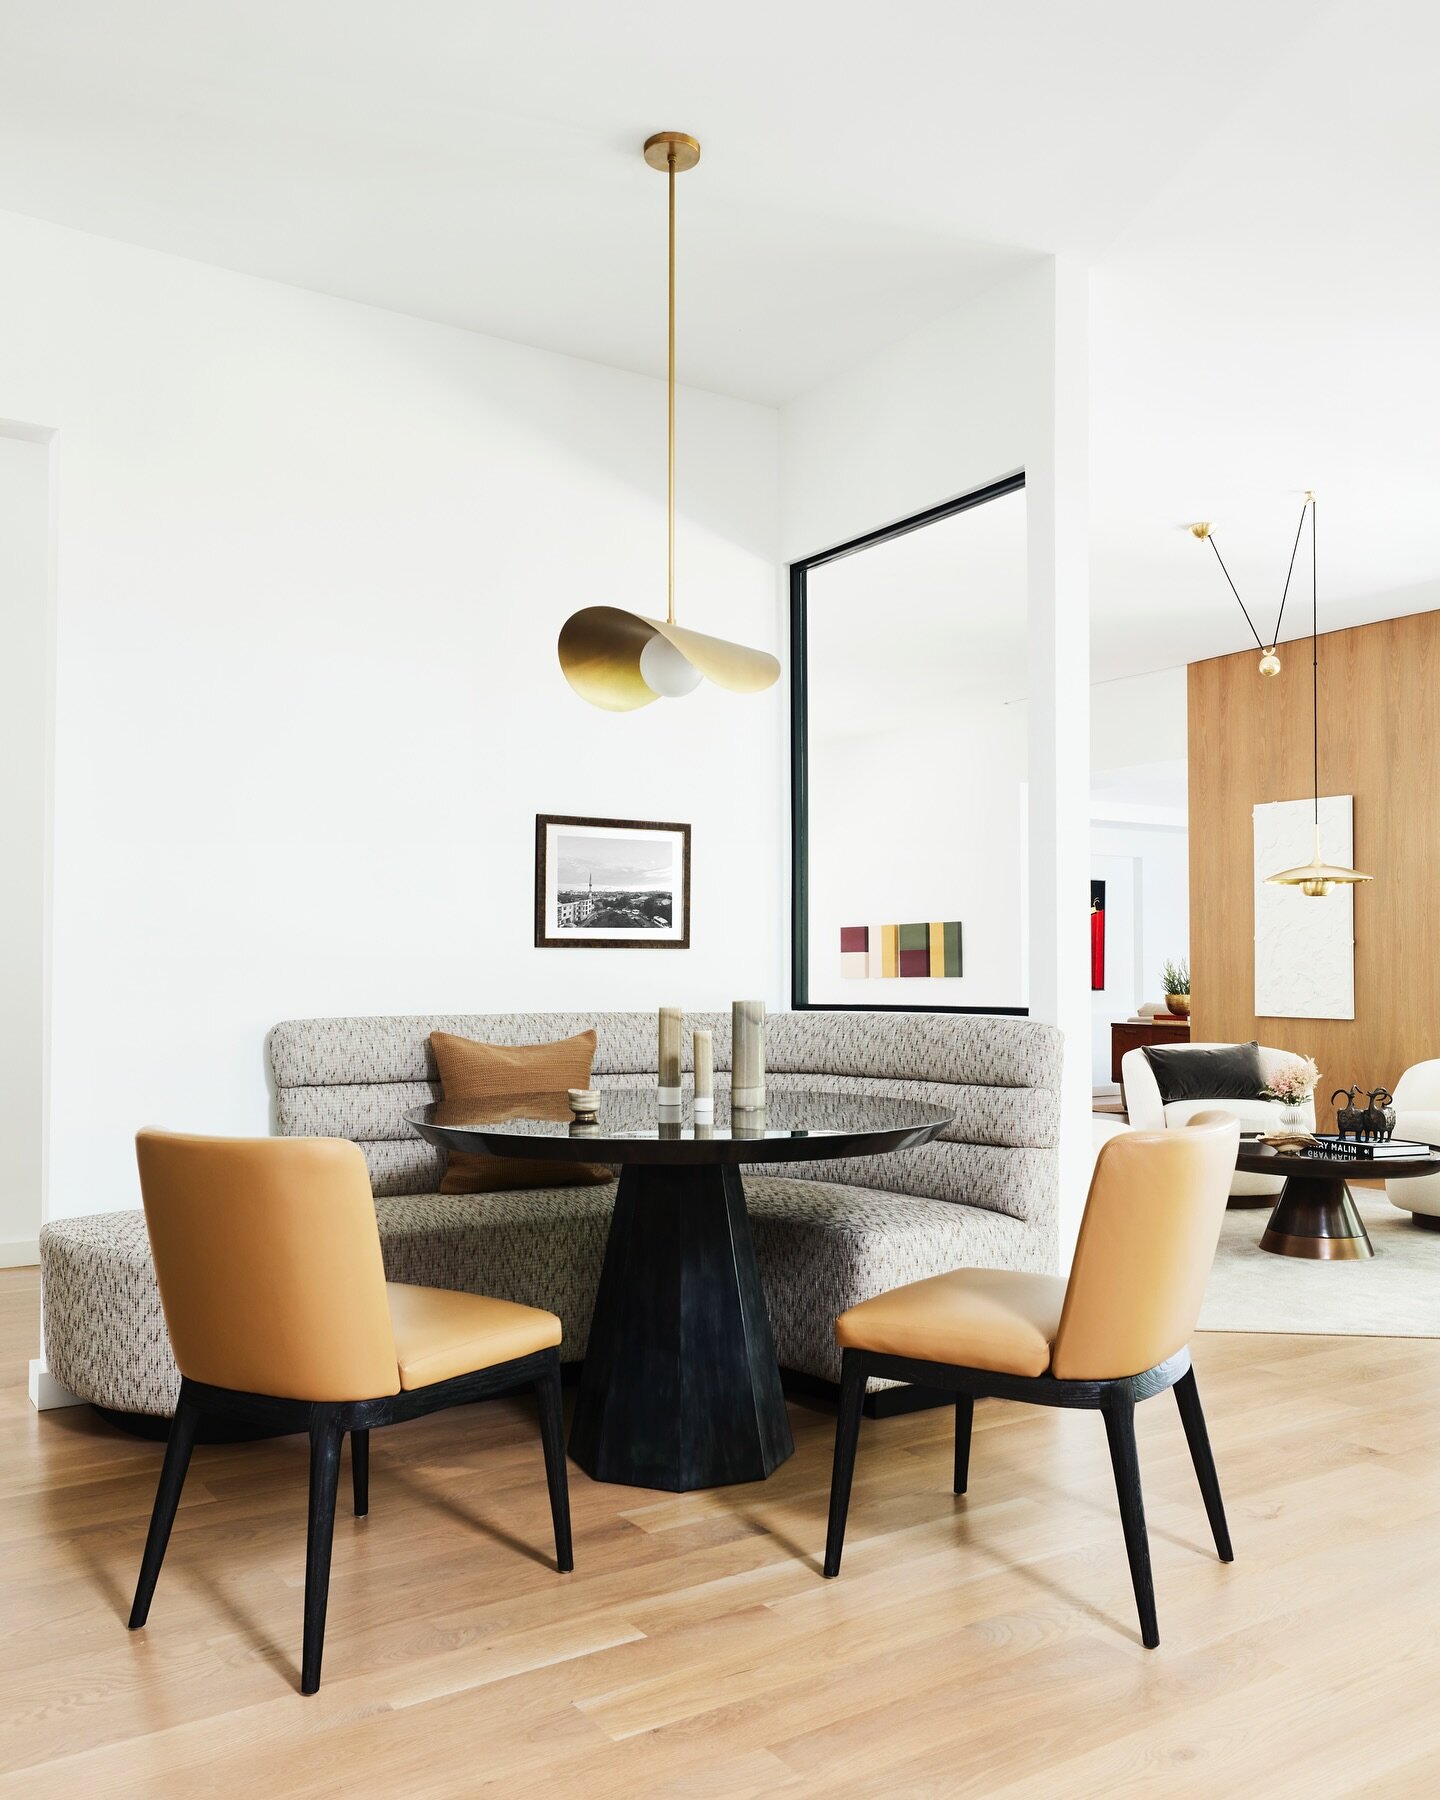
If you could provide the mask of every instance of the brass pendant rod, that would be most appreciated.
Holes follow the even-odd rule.
[[[1318,570],[1316,542],[1315,502],[1309,501],[1312,527],[1312,759],[1314,786],[1314,818],[1318,861],[1319,832],[1318,809],[1319,788],[1318,769]]]
[[[1263,653],[1268,648],[1262,641],[1254,625],[1252,618],[1238,592],[1211,533],[1207,532],[1207,538],[1234,596],[1237,601],[1255,640],[1257,646]]]
[[[1303,529],[1306,507],[1309,503],[1308,499],[1302,507],[1301,519],[1297,524],[1297,532],[1292,548],[1292,553],[1274,633],[1272,637],[1272,647],[1278,643],[1282,622],[1300,539]]]
[[[668,183],[668,227],[669,249],[668,274],[668,506],[667,622],[673,625],[675,621],[675,406],[676,373],[675,354],[675,197],[676,153],[672,144],[667,157]]]

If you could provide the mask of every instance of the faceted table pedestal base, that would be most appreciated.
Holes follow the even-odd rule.
[[[730,1164],[683,1165],[626,1165],[622,1172],[571,1431],[570,1455],[595,1480],[679,1491],[764,1479],[794,1451],[738,1168]]]

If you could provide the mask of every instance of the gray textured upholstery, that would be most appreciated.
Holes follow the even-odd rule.
[[[834,1380],[839,1373],[832,1323],[841,1310],[890,1287],[962,1265],[1049,1270],[1055,1263],[1060,1033],[1031,1021],[988,1016],[816,1013],[773,1015],[767,1029],[767,1081],[773,1090],[809,1087],[920,1098],[953,1108],[955,1119],[936,1143],[888,1155],[745,1172],[756,1250],[782,1366]],[[654,1014],[528,1014],[301,1020],[276,1026],[269,1037],[277,1133],[346,1136],[361,1145],[370,1167],[386,1269],[391,1279],[484,1292],[551,1310],[561,1316],[567,1360],[583,1354],[615,1189],[602,1187],[448,1196],[437,1193],[441,1157],[406,1126],[404,1113],[439,1096],[427,1040],[434,1029],[497,1043],[536,1043],[597,1029],[596,1086],[645,1088],[655,1082],[656,1030]],[[75,1392],[120,1411],[169,1412],[178,1391],[140,1213],[126,1212],[53,1222],[42,1235],[46,1351],[51,1373]],[[717,1077],[723,1083],[731,1062],[729,1015],[689,1017],[686,1029],[701,1024],[714,1032]]]

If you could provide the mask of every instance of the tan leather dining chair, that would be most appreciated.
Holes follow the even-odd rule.
[[[386,1284],[367,1164],[357,1145],[334,1139],[225,1139],[143,1131],[136,1140],[143,1200],[166,1323],[182,1379],[129,1622],[132,1631],[145,1624],[198,1430],[209,1418],[310,1435],[310,1474],[301,1689],[309,1695],[319,1686],[342,1439],[350,1433],[355,1514],[367,1514],[369,1430],[529,1383],[536,1389],[558,1564],[563,1572],[573,1567],[559,1372],[560,1321],[547,1311],[459,1292]]]
[[[1126,1133],[1105,1143],[1097,1160],[1069,1279],[1015,1271],[963,1269],[895,1289],[847,1310],[837,1321],[836,1336],[844,1354],[824,1575],[839,1574],[866,1382],[873,1376],[953,1391],[956,1396],[954,1492],[966,1492],[974,1399],[992,1397],[1061,1407],[1098,1409],[1104,1416],[1143,1643],[1154,1648],[1159,1640],[1134,1428],[1135,1403],[1172,1386],[1220,1559],[1234,1560],[1223,1505],[1187,1345],[1197,1319],[1225,1212],[1239,1139],[1240,1124],[1221,1112],[1198,1114],[1185,1129]]]

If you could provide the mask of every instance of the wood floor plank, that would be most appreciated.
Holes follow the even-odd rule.
[[[1094,1418],[986,1401],[977,1409],[969,1495],[949,1492],[950,1414],[864,1422],[844,1565],[838,1581],[820,1580],[834,1418],[792,1407],[797,1453],[768,1483],[682,1496],[603,1486],[571,1469],[577,1569],[556,1575],[533,1408],[516,1400],[457,1410],[374,1435],[371,1517],[338,1519],[324,1686],[312,1699],[296,1693],[304,1561],[305,1445],[298,1439],[199,1448],[147,1630],[123,1628],[161,1457],[161,1446],[117,1433],[85,1408],[35,1415],[25,1394],[25,1362],[36,1346],[36,1272],[0,1270],[0,1796],[114,1796],[544,1795],[687,1800],[773,1795],[1038,1796],[1113,1794],[1427,1797],[1439,1788],[1440,1341],[1209,1335],[1194,1350],[1238,1558],[1218,1564],[1174,1404],[1160,1396],[1137,1419],[1163,1645],[1140,1648],[1103,1432]]]

